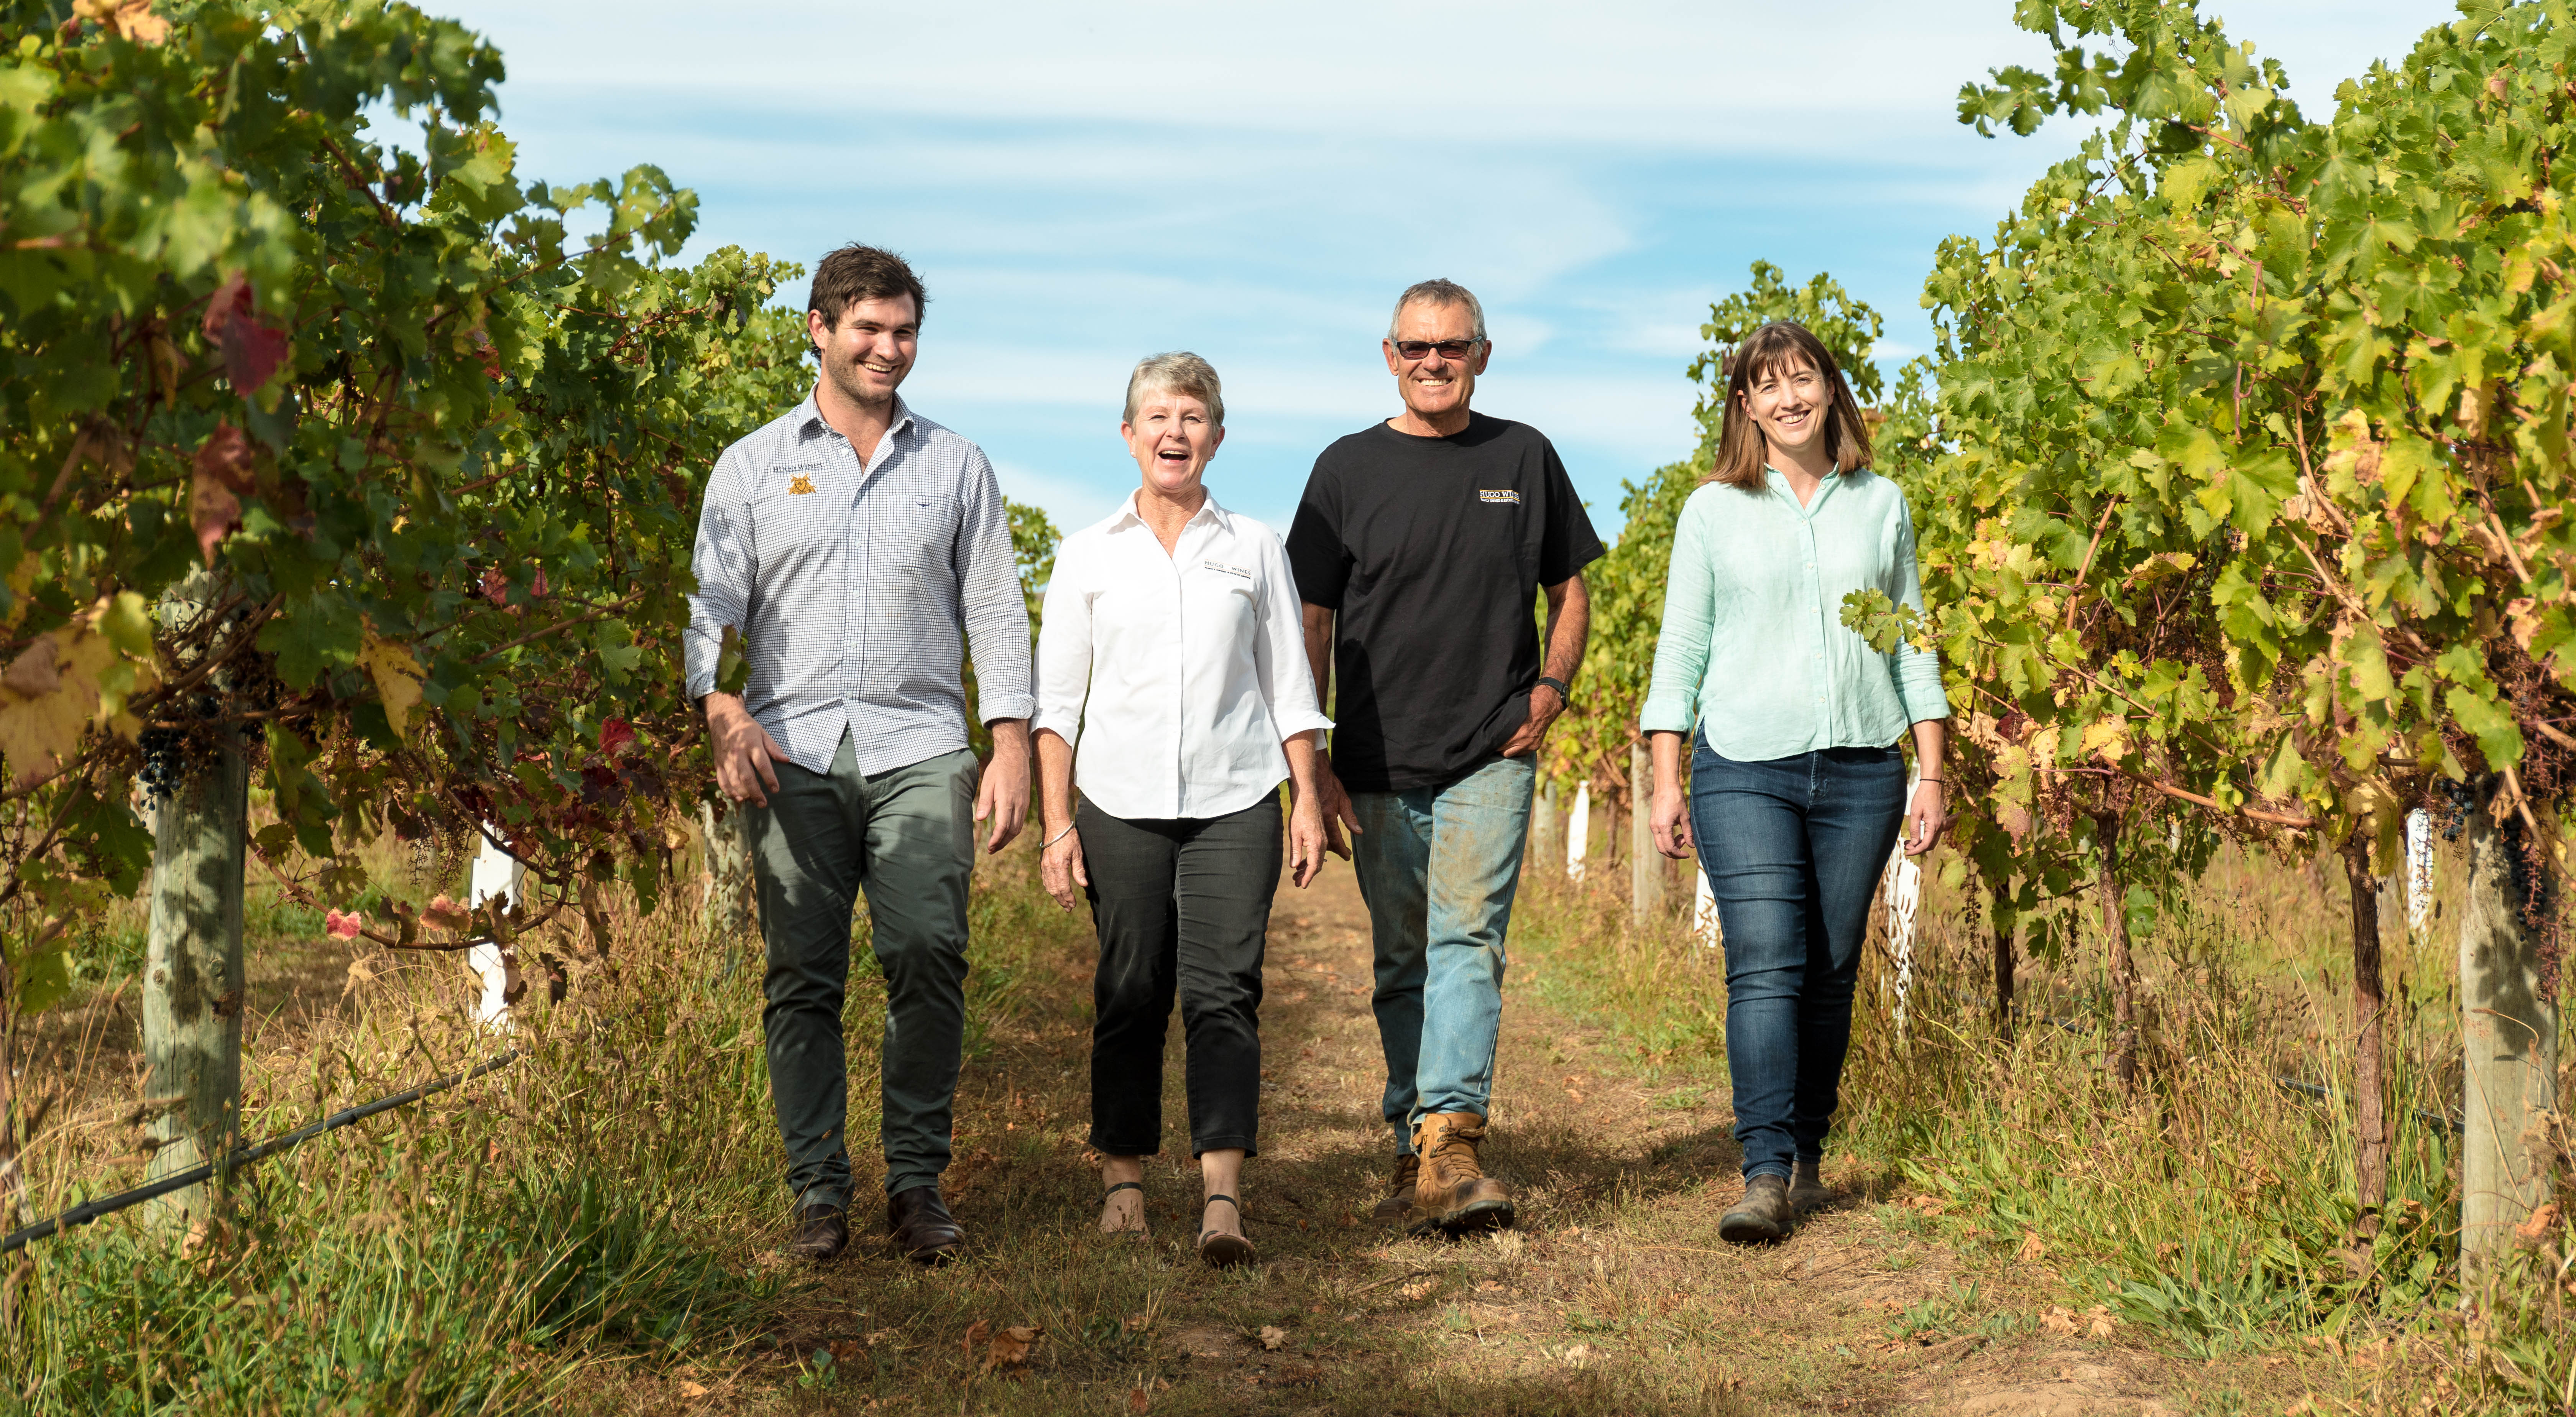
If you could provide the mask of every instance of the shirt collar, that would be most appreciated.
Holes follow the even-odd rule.
[[[811,390],[797,408],[795,426],[800,437],[812,437],[827,433],[837,436],[837,430],[832,429],[820,412],[818,390]],[[894,414],[887,431],[887,437],[892,438],[905,432],[913,424],[913,412],[898,393],[895,397]]]
[[[1844,472],[1839,466],[1820,481],[1815,497],[1803,506],[1799,505],[1794,492],[1790,489],[1786,476],[1775,467],[1766,464],[1764,471],[1769,485],[1781,495],[1789,500],[1792,507],[1810,518],[1822,508],[1843,480]]]
[[[1184,525],[1184,529],[1206,523],[1222,531],[1231,529],[1231,516],[1219,504],[1210,491],[1200,507]],[[1140,488],[1129,493],[1119,513],[1111,521],[1110,528],[1113,532],[1130,526],[1146,526],[1139,511],[1141,492]]]

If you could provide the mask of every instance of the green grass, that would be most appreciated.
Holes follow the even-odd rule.
[[[2110,996],[2095,956],[2021,963],[2017,1038],[2004,1042],[1992,1026],[1990,946],[1956,894],[1928,878],[1914,963],[1910,1037],[1892,1031],[1893,968],[1875,937],[1864,967],[1842,1113],[1828,1150],[1934,1199],[1926,1233],[2001,1266],[2039,1257],[2079,1311],[2100,1305],[2127,1327],[2188,1358],[2377,1343],[2422,1359],[2355,1370],[2357,1391],[2424,1398],[2449,1411],[2576,1412],[2576,1326],[2567,1322],[2576,1227],[2564,1225],[2464,1296],[2456,1250],[2457,1174],[2448,1133],[2416,1116],[2456,1112],[2458,1026],[2441,931],[2389,946],[2391,1103],[2399,1119],[2384,1224],[2375,1242],[2360,1236],[2352,1138],[2349,970],[2340,879],[2232,856],[2164,901],[2154,936],[2140,941],[2143,1083],[2124,1093],[2105,1066]],[[1514,930],[1515,952],[1551,1008],[1595,1021],[1648,1074],[1725,1099],[1723,963],[1671,922],[1631,925],[1622,891],[1525,890]],[[1965,1304],[1910,1309],[1898,1324],[1925,1331],[1959,1323]],[[2282,1075],[2328,1085],[2323,1102],[2279,1087]]]

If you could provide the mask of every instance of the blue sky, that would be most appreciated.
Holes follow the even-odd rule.
[[[1137,480],[1115,431],[1127,370],[1145,353],[1190,347],[1225,377],[1230,438],[1208,476],[1220,500],[1284,528],[1317,450],[1397,406],[1377,349],[1395,291],[1434,274],[1465,282],[1484,299],[1497,349],[1476,406],[1537,425],[1554,439],[1605,534],[1615,525],[1621,484],[1692,448],[1690,363],[1708,307],[1767,258],[1798,280],[1827,269],[1887,317],[1883,360],[1921,352],[1931,337],[1917,298],[1934,247],[1953,232],[1985,237],[2033,177],[2072,146],[2070,131],[1983,140],[1954,121],[1958,86],[2006,63],[2048,64],[2047,41],[2011,28],[2011,0],[1821,0],[1801,6],[1603,0],[1410,7],[1314,0],[1294,6],[1192,3],[774,4],[737,11],[662,0],[426,3],[498,43],[509,66],[501,113],[526,177],[583,181],[651,161],[703,201],[693,255],[732,243],[803,262],[854,238],[903,250],[932,292],[911,402],[986,447],[1009,493],[1073,528],[1106,514]],[[2204,7],[2290,70],[2293,97],[2313,115],[2330,111],[2334,85],[2452,16],[2444,6],[2359,0],[2264,0]]]

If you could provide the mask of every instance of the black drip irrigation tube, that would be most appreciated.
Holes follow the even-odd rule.
[[[49,1238],[130,1207],[210,1179],[218,1170],[227,1173],[326,1133],[487,1075],[525,1055],[526,1049],[516,1046],[479,1065],[340,1112],[290,1132],[113,1196],[91,1201],[20,1229],[0,1240],[0,1255],[11,1253],[37,1240]]]
[[[2276,1076],[2273,1081],[2284,1090],[2309,1096],[2321,1100],[2336,1100],[2340,1095],[2324,1086],[2296,1079]],[[2464,1135],[2464,1123],[2423,1109],[2415,1109],[2413,1115],[2419,1120],[2443,1130],[2455,1136]]]

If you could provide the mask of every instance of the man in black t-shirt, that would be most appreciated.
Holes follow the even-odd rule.
[[[1491,356],[1479,302],[1461,285],[1438,279],[1411,286],[1399,300],[1383,349],[1405,411],[1334,443],[1318,458],[1286,544],[1304,607],[1307,649],[1322,703],[1338,667],[1337,727],[1318,787],[1335,849],[1344,824],[1376,941],[1374,1007],[1388,1071],[1383,1113],[1396,1132],[1399,1158],[1377,1216],[1453,1233],[1512,1224],[1513,1198],[1479,1163],[1491,1093],[1507,933],[1535,781],[1535,754],[1550,722],[1564,709],[1589,626],[1582,568],[1605,552],[1551,444],[1532,427],[1470,412],[1473,384]],[[1549,605],[1544,660],[1531,608],[1543,588]]]

